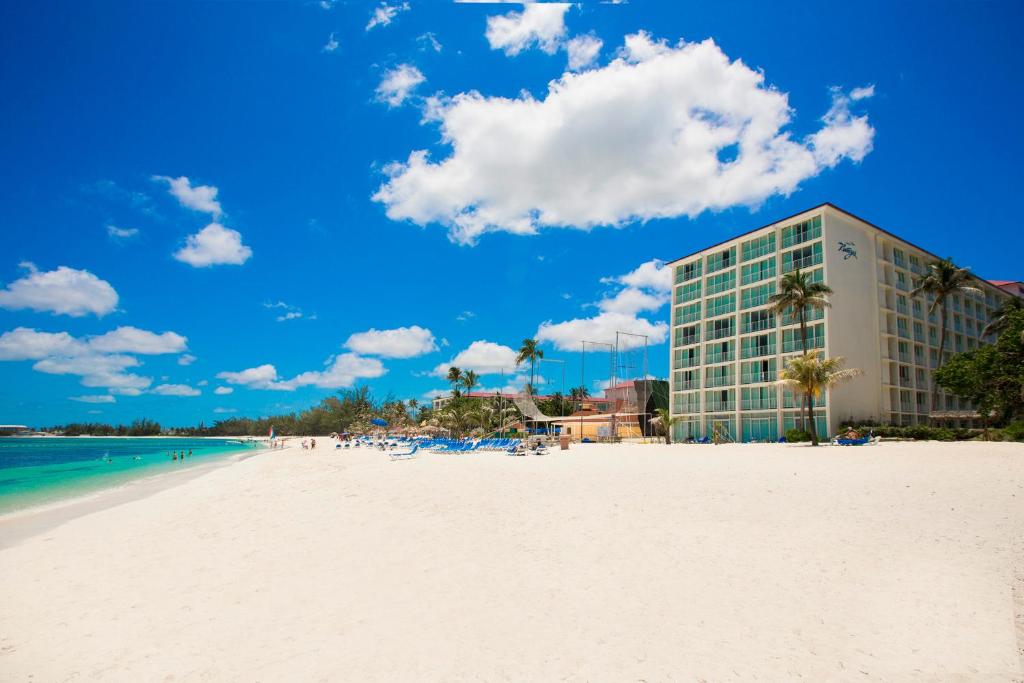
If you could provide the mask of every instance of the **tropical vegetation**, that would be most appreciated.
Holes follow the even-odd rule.
[[[780,379],[778,383],[805,397],[808,413],[807,430],[810,435],[812,445],[817,446],[819,442],[814,416],[814,402],[823,392],[832,388],[861,374],[859,369],[843,368],[844,361],[842,357],[821,359],[816,352],[809,352],[790,360],[780,373]]]

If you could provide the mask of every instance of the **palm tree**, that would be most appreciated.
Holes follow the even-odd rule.
[[[407,400],[407,403],[410,410],[415,410],[418,408],[419,404],[418,400],[414,398]]]
[[[544,353],[538,346],[538,340],[528,338],[523,340],[516,359],[516,367],[529,360],[531,367],[530,382],[528,386],[528,393],[532,394],[534,390],[535,370],[536,361],[544,358]]]
[[[814,400],[824,391],[861,374],[861,369],[842,369],[844,359],[840,357],[821,359],[814,351],[790,360],[786,367],[781,371],[778,383],[807,398],[809,418],[809,431],[813,445],[817,446],[819,442],[814,417]]]
[[[453,396],[458,396],[459,393],[458,386],[462,380],[462,370],[455,366],[451,366],[448,371],[447,376],[447,380],[452,386],[452,390]]]
[[[671,430],[672,426],[680,421],[681,417],[672,417],[668,408],[655,408],[656,417],[651,421],[658,423],[659,429],[664,432],[665,444],[671,444]]]
[[[471,393],[473,389],[478,383],[478,374],[471,370],[467,370],[462,373],[461,380],[462,385],[465,387],[467,395]]]
[[[992,318],[982,331],[981,336],[984,337],[990,334],[998,335],[1009,325],[1010,321],[1011,313],[1018,311],[1024,310],[1024,299],[1014,296],[1003,300],[998,308],[992,312]]]
[[[956,266],[950,257],[929,264],[929,272],[910,293],[911,298],[923,293],[932,295],[934,299],[929,308],[929,314],[933,314],[937,308],[940,313],[940,331],[937,369],[943,366],[947,327],[948,307],[948,298],[955,293],[981,293],[980,289],[970,284],[972,276],[968,269]],[[932,380],[932,411],[938,411],[938,384]]]
[[[793,311],[798,317],[801,340],[801,352],[807,353],[807,336],[806,315],[811,310],[823,310],[831,305],[826,298],[833,294],[833,290],[823,283],[811,282],[809,277],[798,269],[782,276],[779,286],[779,291],[770,297],[769,301],[773,306],[774,314],[781,316],[788,309]],[[808,421],[810,417],[809,401],[804,401]]]

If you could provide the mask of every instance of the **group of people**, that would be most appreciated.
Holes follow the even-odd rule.
[[[314,451],[316,447],[316,439],[314,438],[308,442],[304,439],[301,443],[302,449],[305,450],[309,449]]]
[[[194,455],[191,449],[189,449],[186,454],[185,450],[180,451],[180,456],[178,451],[167,452],[168,457],[175,461],[180,460],[184,461],[186,457],[190,458]]]

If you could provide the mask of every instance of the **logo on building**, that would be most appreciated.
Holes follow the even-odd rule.
[[[851,258],[857,259],[857,253],[855,247],[855,243],[839,241],[838,244],[838,251],[844,255],[842,260],[847,260]]]

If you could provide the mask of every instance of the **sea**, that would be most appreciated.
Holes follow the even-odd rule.
[[[30,507],[49,504],[120,486],[134,480],[192,467],[255,449],[260,446],[236,439],[96,437],[0,437],[0,515]],[[174,460],[172,454],[192,451],[192,456]]]

